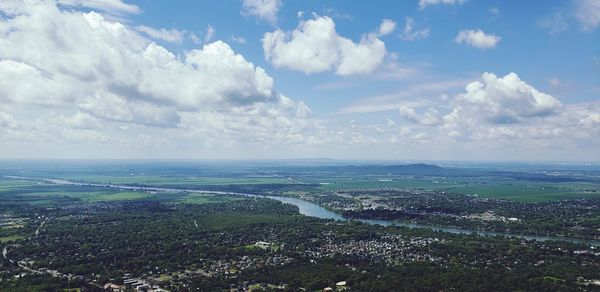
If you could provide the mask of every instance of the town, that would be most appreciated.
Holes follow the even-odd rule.
[[[184,205],[144,201],[85,203],[55,208],[26,221],[31,230],[39,228],[39,234],[33,233],[19,242],[4,244],[2,283],[15,278],[50,277],[66,283],[115,291],[134,289],[141,291],[174,291],[198,289],[234,289],[240,291],[285,290],[301,288],[337,291],[369,285],[384,285],[378,279],[418,267],[422,272],[452,270],[468,271],[474,269],[511,277],[559,277],[571,285],[582,287],[596,283],[600,252],[596,247],[559,242],[544,242],[497,237],[451,234],[424,229],[375,226],[357,222],[343,222],[317,219],[299,215],[294,207],[271,200],[254,198],[232,202],[201,205]],[[568,274],[556,274],[556,265],[567,265],[572,272]],[[528,271],[529,264],[523,258],[535,256],[536,269]],[[336,273],[325,275],[313,274],[322,269],[336,269]],[[413,281],[412,285],[422,285],[421,279]],[[517,280],[513,287],[521,286]]]

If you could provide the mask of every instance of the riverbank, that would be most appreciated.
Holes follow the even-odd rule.
[[[20,179],[42,180],[50,183],[59,184],[66,184],[82,186],[108,188],[114,188],[124,190],[146,192],[163,192],[168,193],[185,192],[212,195],[229,195],[266,198],[297,206],[301,215],[325,219],[329,219],[341,221],[359,221],[368,224],[387,226],[393,225],[411,228],[424,228],[436,231],[458,234],[476,234],[480,236],[500,236],[512,238],[519,238],[527,240],[544,241],[553,241],[566,242],[596,246],[600,246],[600,241],[582,239],[576,238],[521,234],[516,234],[479,230],[458,227],[438,226],[391,220],[365,219],[354,219],[348,218],[343,215],[312,202],[293,197],[273,196],[261,195],[245,193],[202,190],[179,188],[169,188],[145,186],[136,186],[112,184],[101,184],[95,183],[77,182],[66,180],[18,177]]]

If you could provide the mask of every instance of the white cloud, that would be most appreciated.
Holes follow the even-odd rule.
[[[94,129],[102,127],[99,119],[95,118],[89,114],[84,112],[76,112],[75,114],[70,116],[60,115],[58,118],[64,122],[69,128],[80,129]]]
[[[594,112],[596,113],[591,113],[582,118],[581,117],[580,123],[582,126],[587,127],[596,127],[600,126],[600,112]]]
[[[500,41],[501,37],[494,35],[485,33],[479,29],[477,30],[464,30],[460,31],[454,40],[457,43],[463,43],[473,47],[481,49],[485,49],[494,48],[497,44]]]
[[[62,103],[67,103],[75,100],[70,96],[78,91],[73,88],[69,88],[68,83],[72,83],[68,78],[61,76],[47,76],[39,69],[22,62],[10,60],[2,60],[0,63],[0,100],[4,103],[20,103],[40,105],[54,105]]]
[[[469,119],[475,119],[491,123],[501,124],[522,122],[525,119],[544,116],[555,113],[562,105],[557,99],[550,95],[541,92],[523,81],[514,73],[510,73],[499,79],[494,73],[483,73],[481,81],[475,81],[468,84],[465,88],[466,92],[458,95],[455,109],[449,118],[454,118],[452,115],[468,115]]]
[[[187,132],[198,134],[219,129],[231,134],[213,133],[215,146],[227,140],[244,143],[244,139],[257,141],[252,133],[266,133],[270,131],[279,133],[271,143],[282,143],[292,136],[297,140],[307,139],[302,129],[314,129],[314,122],[304,121],[310,117],[310,110],[304,103],[294,101],[273,90],[273,80],[263,69],[252,64],[222,41],[206,44],[201,48],[190,50],[178,56],[143,36],[136,26],[130,27],[108,20],[94,12],[86,13],[70,9],[62,10],[51,0],[31,4],[27,2],[2,2],[0,10],[6,16],[0,19],[0,126],[0,140],[23,141],[41,143],[45,141],[67,144],[79,139],[84,143],[129,142],[140,132],[149,133],[160,130],[154,134],[178,140],[188,136]],[[145,34],[163,31],[151,28],[143,29]],[[209,121],[197,117],[211,117]],[[263,126],[272,128],[256,129]]]
[[[334,71],[339,75],[365,74],[373,71],[381,65],[387,53],[384,42],[374,33],[363,35],[358,43],[337,34],[334,21],[329,16],[315,16],[315,18],[307,21],[302,21],[293,32],[285,32],[279,29],[273,32],[266,33],[262,39],[265,58],[276,67],[290,69],[304,72],[308,74],[327,71]]]
[[[400,106],[399,111],[400,115],[405,119],[410,122],[426,126],[432,126],[440,124],[439,112],[436,108],[431,107],[424,113],[420,115],[412,108],[404,106]]]
[[[108,21],[96,13],[61,12],[50,4],[44,9],[31,10],[31,18],[27,23],[18,17],[6,19],[3,24],[13,32],[0,40],[0,58],[5,59],[2,63],[3,80],[14,79],[22,85],[5,87],[4,97],[15,102],[27,101],[38,104],[69,102],[76,99],[94,96],[105,91],[133,100],[145,100],[149,102],[166,104],[182,108],[195,108],[222,103],[243,104],[260,101],[274,100],[273,81],[262,68],[256,67],[237,54],[225,43],[217,42],[186,52],[182,61],[163,47],[150,42],[121,24]],[[36,19],[37,13],[45,13],[47,17]],[[26,90],[20,94],[16,92]]]
[[[346,12],[340,11],[334,8],[329,7],[323,9],[322,14],[330,17],[333,19],[345,21],[350,21],[354,20],[354,18],[351,14]],[[314,11],[312,15],[315,15]]]
[[[7,113],[1,112],[0,113],[0,128],[4,128],[6,129],[11,128],[15,128],[17,127],[17,123],[13,116]]]
[[[384,19],[380,25],[378,31],[380,36],[384,36],[389,34],[393,32],[396,28],[396,22],[392,20],[388,19]]]
[[[591,31],[597,28],[600,24],[600,1],[594,0],[574,0],[575,4],[575,18],[579,21],[581,25],[583,30],[587,31]]]
[[[396,126],[396,123],[392,120],[388,118],[386,118],[386,120],[387,126],[391,128]]]
[[[450,140],[446,141],[447,145],[457,141],[462,148],[470,147],[472,151],[489,153],[495,150],[500,157],[507,155],[507,150],[518,159],[548,159],[548,155],[557,159],[584,159],[589,162],[599,158],[596,150],[600,145],[600,139],[597,138],[600,133],[600,125],[597,121],[600,106],[596,104],[586,104],[584,105],[570,105],[564,106],[551,115],[541,116],[514,124],[494,124],[481,120],[479,116],[465,113],[458,108],[444,118],[445,123],[442,129]],[[567,157],[559,158],[555,156],[565,150],[569,153]],[[579,150],[573,153],[573,149]]]
[[[274,25],[277,21],[277,14],[281,5],[281,0],[243,0],[242,14],[245,15],[254,16],[262,20],[265,20]]]
[[[502,77],[487,73],[476,83],[472,78],[440,81],[419,73],[421,83],[411,79],[399,84],[399,91],[361,99],[341,110],[345,115],[335,114],[320,121],[303,102],[293,100],[274,90],[274,80],[261,68],[256,66],[221,40],[188,51],[175,53],[154,42],[134,24],[123,25],[95,13],[85,13],[71,6],[66,8],[51,1],[0,1],[0,147],[0,157],[16,157],[229,158],[278,158],[292,155],[313,156],[383,158],[410,157],[416,159],[492,157],[515,159],[514,153],[525,153],[525,158],[563,157],[598,160],[600,139],[600,104],[562,105],[552,96],[542,93],[512,74]],[[316,72],[330,71],[340,74],[365,71],[364,67],[342,66],[344,60],[358,59],[364,44],[378,43],[381,25],[363,36],[363,40],[354,42],[339,35],[334,25],[318,27],[314,33],[326,33],[325,43],[333,38],[333,64],[323,60],[326,65]],[[388,65],[402,78],[416,73],[395,63],[395,58],[383,49],[383,55],[394,63],[375,65],[375,73],[380,74]],[[385,110],[397,115],[390,120],[378,119],[374,125],[358,114]],[[286,45],[295,40],[293,32],[284,33]],[[356,85],[355,78],[345,78],[343,82]],[[358,122],[346,123],[346,117]],[[445,92],[449,97],[437,98]],[[562,87],[557,79],[551,82]],[[347,86],[341,83],[330,87]],[[191,37],[189,32],[181,38]]]
[[[411,41],[422,38],[427,38],[429,35],[429,29],[425,29],[417,30],[414,29],[414,19],[410,17],[407,17],[406,20],[405,26],[400,36],[401,39],[407,41]]]
[[[175,29],[163,29],[165,28],[157,29],[146,26],[139,26],[135,28],[139,31],[144,33],[150,37],[154,39],[162,40],[168,42],[177,43],[181,43],[186,33],[185,31],[179,31]]]
[[[498,77],[490,73],[485,73],[479,81],[469,81],[464,92],[456,95],[452,98],[424,101],[418,94],[416,99],[411,100],[415,93],[402,96],[381,96],[369,99],[365,104],[373,105],[383,101],[393,102],[392,98],[397,99],[400,104],[397,108],[401,117],[410,123],[397,126],[393,122],[385,121],[379,125],[369,126],[353,123],[353,137],[361,137],[357,141],[376,149],[392,149],[401,145],[404,151],[413,144],[416,148],[412,155],[419,156],[419,152],[426,148],[428,154],[442,152],[445,156],[483,159],[492,155],[498,159],[538,159],[558,158],[568,150],[568,159],[599,159],[597,149],[600,145],[600,103],[585,103],[578,105],[562,105],[556,98],[541,92],[523,81],[514,72],[503,77]],[[577,154],[573,154],[572,149],[578,149]],[[385,148],[386,143],[391,144],[390,148]]]
[[[75,6],[86,7],[103,11],[108,13],[115,14],[137,14],[141,12],[141,9],[135,5],[125,3],[120,0],[58,0],[59,4],[67,6]]]
[[[462,4],[467,1],[465,0],[419,0],[419,5],[420,9],[423,9],[428,6],[433,5],[444,4],[449,5]]]

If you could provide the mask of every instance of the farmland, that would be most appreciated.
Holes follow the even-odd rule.
[[[39,180],[23,180],[0,177],[0,194],[5,195],[17,193],[21,196],[28,196],[32,204],[47,204],[54,196],[66,196],[92,202],[97,201],[124,200],[157,197],[153,195],[126,192],[81,188],[66,185],[55,185],[40,178],[64,179],[77,182],[178,188],[185,189],[214,190],[248,192],[280,195],[284,193],[305,192],[313,193],[350,190],[404,189],[444,192],[527,202],[582,198],[596,198],[600,196],[600,171],[593,169],[581,171],[566,169],[552,172],[551,176],[534,169],[523,171],[505,171],[462,168],[440,168],[407,170],[390,167],[375,167],[370,165],[350,167],[313,165],[305,166],[285,166],[260,163],[240,165],[224,164],[213,162],[180,165],[174,162],[155,164],[132,162],[125,167],[114,164],[101,164],[91,170],[76,163],[54,166],[38,165],[26,168],[9,164],[0,174],[39,178]],[[168,199],[168,196],[162,195],[161,199]]]
[[[432,177],[426,178],[400,177],[395,179],[353,180],[329,180],[325,183],[321,182],[320,189],[329,191],[383,189],[417,189],[431,191],[443,191],[451,193],[475,195],[483,197],[508,199],[512,200],[533,202],[538,201],[580,198],[593,198],[600,197],[600,186],[596,183],[558,183],[536,182],[517,180],[509,180],[498,178],[458,178]]]
[[[154,193],[135,191],[121,191],[110,188],[91,187],[71,185],[60,185],[47,182],[42,182],[35,180],[24,180],[8,178],[0,178],[0,197],[2,201],[0,205],[7,205],[24,203],[31,206],[44,207],[61,204],[67,201],[76,202],[88,202],[86,203],[132,200],[141,200],[174,201],[198,204],[233,200],[238,199],[235,197],[226,197],[202,196],[197,194],[179,193]]]

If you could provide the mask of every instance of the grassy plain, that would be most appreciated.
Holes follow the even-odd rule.
[[[243,197],[237,196],[233,196],[217,195],[213,196],[201,195],[193,195],[191,194],[180,200],[178,201],[185,203],[198,204],[202,204],[220,202],[229,202],[243,199]]]
[[[591,198],[600,197],[600,185],[592,182],[535,182],[522,180],[493,177],[463,178],[429,177],[395,177],[391,178],[348,179],[344,178],[313,181],[320,184],[320,189],[329,191],[382,189],[389,188],[401,188],[420,189],[428,191],[443,191],[454,193],[477,195],[482,197],[497,198],[533,202],[538,201],[583,198]]]
[[[89,202],[118,201],[121,200],[138,200],[143,199],[161,201],[173,201],[186,203],[199,204],[218,202],[226,202],[241,199],[240,197],[232,196],[224,196],[203,195],[183,192],[179,193],[153,193],[130,191],[122,191],[111,188],[93,187],[69,185],[60,185],[31,180],[27,180],[0,178],[0,199],[2,204],[15,204],[24,203],[34,206],[51,206],[55,203],[62,202],[66,200]]]
[[[276,175],[265,171],[228,172],[224,170],[213,172],[196,173],[185,169],[166,170],[158,168],[138,172],[115,168],[112,174],[108,168],[93,174],[90,170],[85,171],[65,170],[52,177],[84,182],[140,185],[177,188],[190,188],[246,192],[265,191],[278,195],[295,190],[295,186],[302,187],[302,191],[314,192],[348,190],[400,189],[404,188],[476,195],[483,197],[498,198],[530,202],[565,199],[600,197],[600,182],[591,180],[570,182],[538,181],[515,176],[514,172],[507,176],[499,175],[466,176],[412,175],[372,175],[367,173],[339,174],[333,172],[326,174],[311,173],[285,174]],[[50,184],[41,180],[37,181],[0,178],[0,196],[13,195],[14,200],[26,200],[32,205],[47,205],[60,196],[89,202],[146,199],[173,201],[202,204],[222,200],[226,201],[232,198],[205,197],[183,193],[154,194],[88,187],[80,187]],[[51,172],[37,173],[37,177],[51,177]]]
[[[199,186],[206,185],[221,185],[244,184],[271,184],[286,183],[287,179],[279,177],[252,176],[232,177],[196,177],[174,176],[142,175],[128,175],[120,176],[98,175],[74,175],[69,178],[79,181],[101,183],[124,184],[133,184],[152,185],[156,186],[165,185],[175,186],[180,185],[195,185]]]
[[[17,235],[12,235],[8,236],[0,237],[0,243],[3,243],[15,241],[20,239],[24,237]]]

